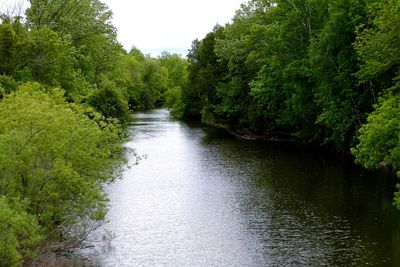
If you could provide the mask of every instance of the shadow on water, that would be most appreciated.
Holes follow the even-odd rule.
[[[183,123],[172,120],[164,109],[134,114],[132,141],[127,144],[141,154],[147,154],[148,158],[124,174],[124,178],[109,188],[111,202],[108,228],[114,231],[113,249],[94,254],[101,266],[342,266],[400,266],[400,213],[392,204],[395,180],[391,174],[385,171],[367,172],[354,165],[348,158],[291,143],[279,142],[263,142],[239,140],[221,130],[194,123]]]
[[[258,208],[255,212],[259,214],[264,214],[276,209],[279,217],[273,217],[280,232],[284,232],[284,242],[297,242],[293,240],[288,240],[287,234],[300,229],[289,229],[284,227],[302,228],[302,234],[309,232],[313,247],[326,243],[320,256],[328,250],[332,250],[331,255],[324,254],[324,260],[327,265],[345,265],[400,266],[400,212],[393,207],[393,196],[397,179],[395,175],[387,170],[367,171],[354,164],[351,157],[327,152],[323,150],[291,142],[250,141],[240,140],[230,135],[225,130],[212,128],[193,123],[187,126],[195,130],[201,127],[204,132],[201,143],[205,146],[217,147],[219,152],[217,156],[241,169],[251,169],[249,177],[253,192],[258,192],[262,196],[259,200],[251,199],[250,206],[258,201]],[[323,264],[322,260],[317,257],[314,264]],[[272,233],[270,224],[263,231]],[[265,242],[271,242],[271,236],[267,236]],[[291,225],[287,221],[296,221],[295,225]],[[258,229],[254,224],[249,227]],[[263,220],[263,225],[269,224]],[[315,240],[312,236],[320,237]],[[276,254],[282,253],[280,249]]]

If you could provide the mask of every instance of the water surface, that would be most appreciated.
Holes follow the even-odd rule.
[[[362,171],[348,160],[335,155],[329,155],[291,143],[257,142],[234,139],[222,131],[198,125],[190,125],[172,120],[165,109],[133,114],[132,139],[127,145],[146,157],[139,165],[127,170],[124,174],[124,178],[108,188],[111,201],[106,228],[112,231],[115,236],[107,250],[98,244],[94,255],[101,266],[400,266],[400,213],[392,206],[393,180],[384,173],[370,173]]]

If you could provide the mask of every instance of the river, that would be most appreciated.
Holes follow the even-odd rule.
[[[123,178],[107,188],[111,201],[108,216],[109,221],[102,230],[108,229],[114,237],[107,246],[97,244],[92,255],[99,266],[339,266],[400,266],[400,213],[391,205],[395,182],[384,171],[372,173],[361,170],[348,159],[291,143],[279,142],[262,142],[238,140],[219,130],[200,125],[190,125],[171,119],[165,109],[133,114],[132,139],[126,145],[145,157],[138,165],[126,170]]]

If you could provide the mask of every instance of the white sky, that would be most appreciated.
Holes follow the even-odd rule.
[[[114,15],[113,24],[118,30],[118,39],[125,49],[130,50],[131,46],[136,46],[145,54],[149,53],[153,56],[157,56],[163,51],[185,55],[190,48],[193,40],[197,38],[202,39],[218,23],[222,25],[230,21],[236,11],[245,0],[101,0],[112,10]],[[6,3],[10,5],[17,3],[26,2],[26,0],[0,0],[0,7]]]
[[[179,53],[186,55],[188,49],[190,49],[192,41],[197,38],[202,39],[218,23],[222,25],[230,21],[236,11],[245,0],[103,0],[114,13],[113,25],[118,29],[119,40],[128,51],[133,45],[139,48],[144,53],[150,53],[153,57],[165,50]]]

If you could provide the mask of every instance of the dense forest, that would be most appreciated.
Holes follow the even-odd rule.
[[[3,12],[0,17],[0,224],[0,266],[19,266],[24,263],[40,261],[52,253],[67,253],[81,247],[89,232],[102,224],[107,208],[107,196],[103,190],[104,185],[117,179],[126,161],[124,155],[132,152],[121,149],[130,110],[145,109],[163,105],[167,95],[167,101],[174,92],[180,91],[184,81],[179,75],[186,75],[187,61],[179,56],[164,52],[158,59],[143,54],[134,47],[127,53],[118,42],[116,30],[111,23],[112,12],[98,0],[62,1],[31,0],[29,9],[22,15]]]
[[[238,10],[231,23],[224,26],[217,25],[204,39],[194,41],[188,55],[188,84],[183,90],[174,92],[175,97],[169,101],[174,114],[183,118],[200,119],[204,122],[226,128],[241,137],[269,139],[293,138],[309,143],[319,144],[341,152],[354,154],[356,163],[371,169],[385,166],[400,172],[400,0],[251,0]],[[395,197],[395,205],[400,208],[400,192]]]

